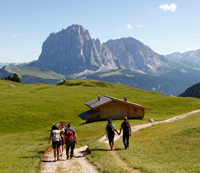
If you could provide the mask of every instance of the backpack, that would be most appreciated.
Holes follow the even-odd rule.
[[[52,130],[52,136],[53,142],[58,142],[59,140],[59,130]]]
[[[129,130],[130,126],[129,125],[129,121],[124,121],[123,124],[123,132],[127,134],[129,134]]]
[[[114,134],[115,132],[114,133],[114,128],[112,123],[108,123],[107,129],[107,133],[110,134]]]
[[[73,131],[71,129],[67,129],[65,130],[66,140],[66,144],[67,142],[70,143],[74,142],[73,135]]]

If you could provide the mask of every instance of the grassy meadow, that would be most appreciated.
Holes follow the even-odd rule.
[[[127,86],[89,80],[84,81],[76,80],[65,82],[61,85],[35,84],[23,84],[15,83],[10,81],[0,80],[0,103],[1,101],[0,118],[1,123],[0,130],[0,143],[1,147],[0,152],[1,156],[0,161],[0,172],[37,172],[39,169],[40,159],[40,155],[45,152],[48,148],[51,148],[51,144],[48,144],[49,131],[51,128],[51,123],[57,123],[61,121],[71,123],[73,128],[76,130],[78,138],[78,143],[77,147],[88,144],[91,151],[88,157],[102,172],[112,172],[116,167],[120,167],[114,161],[114,157],[108,152],[106,157],[99,158],[106,150],[104,144],[97,143],[96,140],[105,134],[105,126],[108,122],[102,121],[91,123],[84,123],[84,121],[77,116],[79,114],[90,109],[85,104],[85,103],[96,98],[99,95],[106,95],[121,99],[125,96],[127,96],[128,101],[152,108],[154,111],[146,111],[145,116],[148,118],[152,118],[156,121],[162,120],[194,110],[199,109],[200,105],[199,100],[194,98],[187,98],[171,97],[156,93],[133,88]],[[143,120],[130,120],[132,125],[146,123],[149,121],[145,119]],[[121,119],[113,122],[118,130],[120,127]],[[147,171],[152,169],[148,169],[143,164],[137,168]],[[117,151],[122,158],[124,150]],[[135,143],[135,137],[133,136],[131,143]],[[102,166],[106,161],[107,165],[104,169]],[[115,145],[120,148],[120,141]],[[17,87],[13,88],[9,87],[9,85],[14,85]],[[135,163],[131,162],[129,164],[135,167]],[[110,162],[107,162],[107,156],[110,158]],[[132,152],[136,155],[135,147]],[[161,127],[159,133],[161,133],[163,129]],[[147,145],[149,141],[143,142]],[[138,154],[138,158],[141,154],[141,153]],[[109,163],[112,163],[110,167]]]
[[[200,147],[200,113],[189,116],[181,120],[170,123],[166,123],[152,126],[148,128],[143,129],[137,132],[133,133],[130,139],[130,148],[128,148],[128,152],[125,150],[118,150],[117,152],[124,161],[130,166],[144,171],[145,172],[153,172],[157,173],[164,172],[171,172],[189,173],[200,172],[200,164],[199,159]],[[122,141],[120,140],[116,142],[116,146],[123,149]]]
[[[10,73],[17,73],[20,77],[24,75],[27,75],[39,77],[46,79],[63,79],[66,77],[63,75],[59,74],[47,69],[38,68],[34,67],[22,66],[16,66],[12,67],[5,67],[5,70]]]

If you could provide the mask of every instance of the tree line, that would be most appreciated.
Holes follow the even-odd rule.
[[[184,92],[178,96],[181,97],[191,97],[200,98],[200,83],[198,83],[194,85],[185,90],[185,92]]]
[[[15,72],[13,75],[13,77],[11,76],[10,75],[3,78],[1,79],[4,80],[8,80],[16,82],[21,83],[21,79],[19,77]]]

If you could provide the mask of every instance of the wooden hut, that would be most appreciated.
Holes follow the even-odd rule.
[[[126,117],[130,119],[137,118],[143,118],[145,115],[145,110],[152,110],[152,109],[141,105],[129,102],[128,102],[126,97],[124,97],[124,100],[117,99],[109,96],[101,96],[103,97],[97,96],[99,97],[95,99],[84,104],[91,108],[90,110],[83,113],[79,114],[79,117],[88,122],[100,120],[115,119],[121,119],[124,117]]]

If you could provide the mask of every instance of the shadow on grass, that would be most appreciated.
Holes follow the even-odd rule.
[[[82,158],[88,155],[89,154],[91,154],[91,152],[99,151],[102,152],[102,151],[105,152],[109,152],[121,150],[125,150],[121,148],[117,148],[113,150],[101,148],[97,149],[91,149],[87,148],[85,151],[81,151],[81,153],[84,155],[78,155],[73,157],[76,158]]]
[[[98,149],[91,149],[87,148],[86,150],[80,152],[84,155],[77,155],[73,157],[76,158],[82,158],[89,154],[91,154],[91,152],[96,151],[106,151],[107,152],[112,150],[106,149],[100,149],[102,148]]]
[[[28,156],[18,157],[23,159],[26,158],[24,159],[33,158],[40,158],[40,156],[36,155],[32,155],[34,156]]]
[[[42,150],[38,151],[34,150],[32,151],[27,151],[31,153],[31,152],[40,154],[44,154],[46,152]]]
[[[46,152],[44,151],[38,151],[38,154],[44,154]]]
[[[110,149],[102,149],[98,148],[100,149],[90,149],[90,153],[92,151],[110,151]]]
[[[89,152],[96,151],[108,151],[106,152],[111,151],[125,150],[124,149],[124,148],[117,148],[112,150],[108,149],[89,149]]]
[[[125,149],[123,148],[118,148],[114,149],[114,151],[123,150]]]

